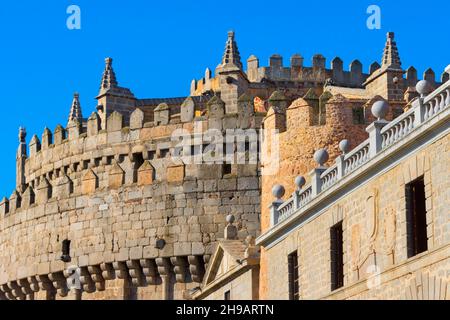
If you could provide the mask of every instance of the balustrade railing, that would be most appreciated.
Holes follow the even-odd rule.
[[[348,153],[336,159],[336,164],[325,170],[314,170],[312,175],[316,175],[314,181],[317,181],[313,192],[312,183],[300,191],[296,191],[287,201],[278,206],[272,213],[278,216],[274,221],[278,223],[286,219],[314,199],[317,195],[332,187],[343,178],[351,174],[358,168],[365,164],[374,156],[400,141],[423,124],[432,118],[450,107],[450,81],[448,81],[424,98],[420,98],[414,103],[412,108],[386,125],[382,126],[382,129]],[[371,150],[376,150],[371,154]]]

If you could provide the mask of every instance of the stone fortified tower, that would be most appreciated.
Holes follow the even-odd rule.
[[[84,119],[78,93],[74,95],[67,126],[58,125],[53,132],[46,128],[40,138],[34,134],[27,148],[25,128],[19,129],[19,148],[17,154],[16,185],[10,197],[2,199],[0,206],[0,299],[185,299],[192,288],[199,287],[216,240],[224,237],[227,215],[235,216],[239,239],[260,234],[261,209],[263,229],[267,202],[260,194],[271,194],[265,189],[281,179],[289,179],[306,171],[315,145],[335,145],[335,140],[348,137],[353,145],[365,137],[362,124],[368,120],[364,110],[372,98],[393,100],[392,117],[403,109],[415,94],[411,86],[418,80],[414,69],[408,69],[404,79],[393,34],[389,34],[382,66],[376,63],[371,65],[369,74],[363,73],[361,64],[356,60],[351,63],[349,71],[343,71],[343,61],[335,57],[330,70],[325,67],[325,58],[319,54],[314,56],[311,68],[304,66],[302,57],[297,54],[291,57],[291,67],[284,67],[282,56],[271,55],[269,67],[260,67],[257,57],[251,56],[244,71],[234,33],[229,31],[224,55],[214,74],[207,68],[204,78],[192,81],[190,97],[159,99],[137,99],[129,89],[119,86],[111,58],[107,58],[98,96],[96,111]],[[259,132],[261,128],[280,130],[280,171],[264,176],[261,184],[261,173],[267,165],[257,157],[252,161],[252,144],[238,139]],[[231,140],[211,140],[210,132],[223,134],[232,132]],[[228,151],[225,157],[217,157],[224,150]],[[430,79],[432,71],[424,75]]]

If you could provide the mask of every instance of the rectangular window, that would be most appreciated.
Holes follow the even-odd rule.
[[[343,286],[344,282],[343,249],[343,234],[342,221],[334,226],[330,230],[330,236],[331,244],[330,242],[331,264],[331,290],[333,291]]]
[[[364,108],[354,108],[352,109],[353,119],[353,124],[365,124]]]
[[[226,175],[228,175],[232,173],[232,165],[230,164],[223,164],[223,173],[224,177]]]
[[[231,300],[231,294],[229,290],[225,292],[224,295],[224,300],[228,301],[226,300]]]
[[[294,252],[288,255],[288,267],[289,289],[289,299],[292,300],[299,300],[299,273],[298,256],[297,251]]]
[[[423,177],[421,177],[406,185],[405,189],[407,216],[407,243],[408,257],[412,257],[420,253],[427,251],[427,233],[426,210],[425,186]]]

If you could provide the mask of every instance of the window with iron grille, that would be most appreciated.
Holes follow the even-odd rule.
[[[337,289],[342,287],[344,283],[343,252],[343,234],[342,221],[334,226],[330,230],[330,236],[331,244],[330,242],[331,264],[331,290],[333,291]]]
[[[292,300],[299,300],[299,271],[298,256],[297,251],[294,252],[288,255],[288,266],[289,288],[289,299]]]
[[[421,177],[405,186],[406,205],[407,213],[406,222],[407,220],[407,251],[408,257],[412,257],[420,253],[427,251],[427,233],[426,210],[426,203],[424,179]]]

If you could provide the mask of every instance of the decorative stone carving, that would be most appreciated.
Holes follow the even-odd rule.
[[[158,275],[157,271],[157,267],[156,263],[154,259],[141,259],[140,262],[140,266],[141,264],[143,274],[145,277],[147,284],[152,285],[158,284],[157,283]]]
[[[139,260],[130,260],[126,263],[128,268],[130,277],[131,277],[132,283],[135,286],[145,286],[146,284],[146,279],[143,273],[143,271]]]

